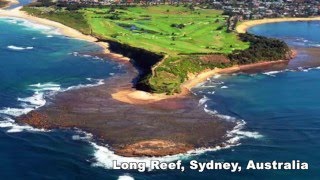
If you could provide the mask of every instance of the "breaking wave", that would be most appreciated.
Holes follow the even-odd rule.
[[[62,33],[59,33],[58,29],[53,27],[48,26],[35,23],[25,19],[13,17],[5,17],[0,19],[8,23],[14,24],[25,27],[25,30],[37,30],[45,34],[54,35],[52,34],[59,35]]]
[[[134,178],[128,175],[121,175],[123,176],[119,176],[118,180],[134,180]]]

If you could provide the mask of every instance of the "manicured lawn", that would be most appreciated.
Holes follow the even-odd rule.
[[[163,52],[169,55],[199,53],[230,53],[235,49],[247,49],[249,44],[239,41],[236,34],[232,33],[226,33],[225,28],[225,22],[227,17],[221,15],[221,11],[211,10],[205,10],[201,9],[192,11],[187,7],[179,7],[163,5],[162,6],[140,7],[133,7],[126,9],[117,9],[113,12],[110,12],[110,8],[106,8],[102,9],[92,8],[81,10],[88,22],[94,34],[101,35],[136,47],[140,47],[155,52]],[[223,27],[220,31],[218,27]],[[182,26],[179,29],[178,25]]]
[[[228,17],[222,15],[221,11],[209,9],[202,9],[198,8],[192,9],[187,6],[178,6],[160,5],[145,7],[140,6],[132,7],[112,8],[108,7],[102,8],[85,8],[75,11],[69,11],[64,8],[50,7],[25,7],[24,10],[31,14],[56,21],[79,30],[84,33],[93,35],[101,38],[115,41],[135,47],[143,48],[152,52],[164,54],[168,57],[155,69],[154,74],[150,75],[143,82],[147,84],[153,92],[161,93],[164,92],[170,94],[180,91],[180,84],[187,80],[189,72],[195,74],[205,69],[224,66],[227,64],[218,63],[215,59],[209,62],[202,62],[200,57],[206,54],[221,54],[226,55],[231,53],[235,50],[243,50],[249,48],[249,43],[241,41],[235,32],[226,33],[226,21]]]

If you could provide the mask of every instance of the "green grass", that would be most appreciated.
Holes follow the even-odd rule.
[[[222,16],[220,11],[212,10],[198,10],[192,11],[188,8],[184,7],[164,6],[152,6],[147,8],[141,7],[133,7],[126,10],[116,9],[116,12],[108,13],[109,9],[88,9],[82,10],[94,33],[99,35],[103,35],[118,41],[137,47],[143,48],[155,52],[163,52],[170,55],[197,53],[230,53],[235,49],[244,49],[248,48],[248,44],[239,41],[236,34],[231,33],[226,33],[225,28],[217,31],[217,27],[224,26],[226,17]],[[175,27],[171,27],[172,24],[183,24],[186,26],[181,29]],[[115,16],[120,19],[111,20],[110,16]],[[134,30],[129,28],[134,26]]]
[[[87,21],[84,17],[82,13],[77,13],[79,12],[74,13],[64,10],[56,10],[55,8],[45,7],[41,7],[33,8],[29,7],[25,7],[22,9],[32,15],[43,18],[49,19],[53,21],[59,22],[67,26],[71,27],[80,31],[85,34],[90,34],[91,30],[89,25]]]
[[[34,15],[60,22],[77,29],[86,34],[91,34],[103,38],[123,43],[131,46],[145,49],[152,52],[165,54],[168,58],[155,69],[155,73],[150,76],[145,82],[148,83],[152,90],[159,93],[165,92],[170,94],[175,92],[179,92],[181,83],[187,79],[189,73],[196,73],[208,68],[213,68],[220,64],[212,63],[203,63],[200,59],[201,56],[194,54],[211,54],[216,53],[228,55],[236,50],[243,50],[249,48],[249,43],[241,41],[236,33],[226,33],[226,21],[227,17],[222,15],[221,11],[205,9],[190,10],[188,7],[163,5],[158,6],[143,7],[139,6],[125,9],[116,8],[115,11],[110,11],[111,8],[87,8],[76,11],[68,11],[64,9],[36,7],[25,7],[24,10]]]

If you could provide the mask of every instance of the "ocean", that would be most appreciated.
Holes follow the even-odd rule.
[[[201,99],[199,103],[204,103],[206,112],[215,114],[227,121],[238,121],[239,127],[235,130],[233,140],[237,145],[222,149],[217,148],[192,155],[183,155],[160,158],[167,161],[181,159],[186,167],[191,159],[203,162],[211,161],[238,162],[244,167],[241,172],[232,173],[224,170],[208,170],[201,173],[187,168],[185,172],[175,171],[154,171],[142,173],[131,171],[114,170],[110,169],[110,161],[122,158],[113,154],[108,148],[99,146],[92,141],[90,135],[78,129],[48,131],[25,126],[17,125],[14,121],[15,117],[44,105],[49,98],[54,98],[54,94],[76,88],[102,84],[104,79],[126,71],[119,64],[97,55],[101,48],[94,44],[65,37],[58,33],[55,29],[35,24],[24,20],[11,18],[1,18],[0,24],[0,141],[1,179],[134,179],[272,179],[300,179],[304,178],[315,179],[319,178],[320,154],[318,150],[320,146],[320,105],[318,92],[320,88],[320,68],[307,68],[294,66],[285,70],[248,74],[244,73],[218,76],[213,77],[205,83],[195,88],[193,92]],[[283,39],[293,47],[305,49],[292,63],[310,59],[307,48],[316,48],[320,45],[319,22],[291,22],[260,25],[250,29],[250,33]],[[296,160],[309,163],[309,170],[245,170],[245,165],[250,159],[259,162],[271,162],[275,160],[280,162]],[[130,161],[148,161],[148,158],[131,158]]]

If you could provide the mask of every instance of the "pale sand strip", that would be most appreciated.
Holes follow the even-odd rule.
[[[284,22],[289,22],[306,21],[319,21],[320,19],[320,17],[312,17],[308,18],[281,18],[263,19],[257,20],[245,21],[240,24],[236,27],[236,31],[239,33],[246,33],[248,29],[254,26],[258,25],[271,23]]]
[[[213,77],[214,75],[231,73],[240,71],[240,70],[259,67],[286,62],[289,60],[280,60],[278,61],[272,61],[262,62],[246,65],[238,65],[227,68],[222,69],[216,68],[212,70],[206,70],[191,78],[187,81],[182,84],[181,86],[182,92],[178,94],[171,95],[161,94],[155,94],[142,91],[140,91],[133,89],[129,89],[120,91],[116,93],[112,94],[113,99],[115,99],[119,101],[131,104],[148,104],[167,99],[176,98],[183,98],[190,94],[192,88],[205,81],[209,78]]]
[[[106,54],[110,54],[111,55],[119,60],[124,60],[126,61],[131,60],[130,59],[119,54],[111,53],[110,52],[108,48],[109,48],[109,44],[105,42],[98,42],[97,43],[98,39],[92,36],[83,34],[77,30],[74,29],[57,22],[46,19],[40,18],[27,14],[27,13],[20,10],[23,7],[19,7],[11,10],[0,10],[0,17],[12,17],[25,19],[32,22],[39,24],[56,28],[59,32],[60,33],[68,37],[69,37],[90,42],[98,44],[98,45],[104,49],[104,53]]]

